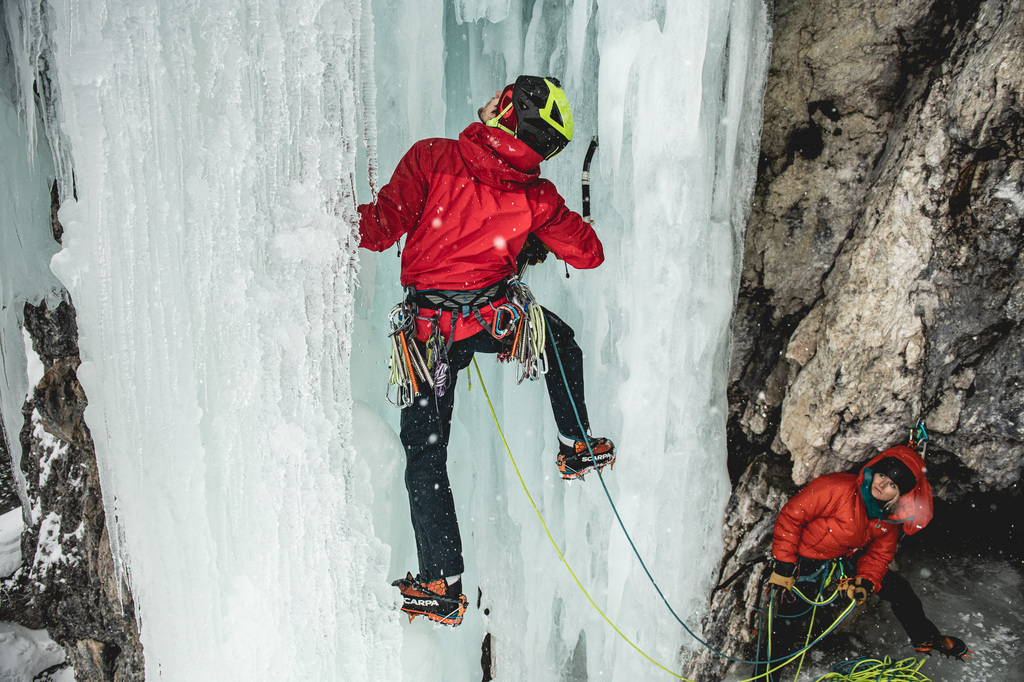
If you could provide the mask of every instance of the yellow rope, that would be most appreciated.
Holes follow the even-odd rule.
[[[628,644],[651,663],[670,675],[685,682],[695,682],[674,672],[656,661],[623,633],[599,607],[578,578],[560,549],[527,487],[500,424],[475,357],[473,363],[481,388],[505,448],[519,481],[537,516],[540,521],[549,541],[577,585],[593,607],[610,627]],[[802,658],[805,651],[792,656],[764,673],[739,682],[752,682],[761,679],[787,665],[797,658]],[[826,632],[830,632],[856,605],[851,599],[850,603]],[[829,599],[819,602],[805,599],[816,606],[828,604],[837,597],[834,593]],[[902,678],[893,678],[894,682],[903,682]],[[771,605],[769,605],[769,623],[771,619]],[[918,682],[929,682],[926,678]],[[471,374],[467,372],[467,376],[471,379]],[[769,624],[769,639],[771,634]],[[843,678],[828,678],[838,680]]]
[[[772,668],[766,662],[767,669],[762,673],[753,677],[742,680],[739,682],[753,682],[757,680],[768,680],[768,676],[793,662],[798,658],[802,660],[807,651],[799,651]],[[855,601],[851,600],[833,623],[819,636],[819,640],[832,631],[849,613],[857,605]],[[771,641],[772,637],[771,624],[773,620],[774,611],[773,606],[774,598],[770,598],[768,609],[767,644],[768,660],[772,660]],[[836,599],[836,592],[829,599],[822,601],[810,600],[794,586],[793,591],[797,592],[806,601],[814,605],[815,611],[818,606],[829,604]]]
[[[923,665],[926,659],[906,658],[894,663],[889,656],[882,659],[864,659],[848,662],[852,667],[849,673],[831,672],[819,678],[815,682],[930,682],[929,678],[920,673],[920,669]]]
[[[694,682],[676,673],[654,660],[616,627],[616,626],[596,603],[578,578],[555,541],[540,511],[530,493],[521,474],[515,459],[504,435],[475,358],[472,361],[480,384],[499,433],[520,483],[541,523],[548,538],[561,560],[580,589],[594,608],[615,632],[633,648],[651,663],[676,678],[688,682]]]
[[[830,598],[821,603],[816,599],[812,602],[814,605],[812,611],[807,634],[804,644],[804,650],[800,655],[795,676],[794,677],[794,682],[798,681],[807,650],[806,648],[810,642],[812,637],[814,622],[819,605],[825,605],[836,599],[839,595],[839,591],[835,590]],[[819,591],[818,596],[820,596],[822,590],[831,583],[835,571],[838,564],[834,561]],[[854,603],[851,599],[850,609]],[[840,574],[843,574],[841,567]]]

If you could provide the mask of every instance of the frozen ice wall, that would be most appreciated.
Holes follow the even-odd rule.
[[[50,306],[59,304],[61,285],[48,268],[49,259],[59,247],[50,234],[50,188],[48,182],[54,173],[49,149],[40,137],[35,116],[25,112],[19,91],[23,85],[18,82],[15,60],[25,55],[22,46],[8,44],[7,17],[18,17],[12,7],[0,4],[0,148],[3,160],[0,164],[0,438],[4,439],[4,447],[11,453],[20,493],[24,499],[24,478],[20,470],[21,450],[19,437],[23,421],[21,410],[28,392],[27,361],[22,330],[22,315],[26,301],[36,305],[45,298]]]
[[[427,135],[456,136],[493,92],[523,73],[559,76],[574,107],[577,140],[542,168],[578,210],[582,159],[592,135],[601,139],[592,169],[593,213],[608,259],[599,270],[566,273],[553,259],[526,275],[536,296],[573,326],[586,355],[588,409],[596,432],[618,442],[619,464],[602,479],[640,555],[675,612],[696,631],[721,552],[720,518],[729,490],[725,461],[725,394],[730,322],[747,212],[755,171],[769,39],[767,11],[761,0],[724,2],[575,3],[465,0],[448,5],[439,20],[433,9],[427,24],[441,23],[442,34],[425,42],[417,29],[377,20],[377,36],[421,50],[414,60],[405,50],[376,49],[377,72],[395,79],[385,88],[378,77],[378,118],[379,134],[380,183],[384,183],[412,140]],[[460,377],[449,464],[467,555],[466,593],[481,604],[455,632],[439,632],[417,621],[404,629],[407,680],[410,661],[426,661],[418,680],[476,680],[481,676],[475,653],[488,632],[496,680],[658,679],[680,671],[691,640],[659,597],[621,531],[600,479],[566,485],[557,477],[555,431],[542,382],[516,386],[510,371],[481,356],[482,375],[526,485],[580,582],[608,617],[653,663],[616,632],[587,599],[552,547],[509,460],[475,375]],[[397,410],[385,404],[387,310],[399,299],[398,258],[394,249],[381,255],[362,253],[353,388],[374,434],[380,434],[380,418],[397,430]],[[391,576],[417,571],[403,490],[401,448],[391,435],[373,439],[372,458],[383,465],[375,483],[374,524],[391,549]],[[436,82],[443,69],[444,121],[431,98],[401,101],[410,89]],[[375,18],[384,6],[404,17],[412,4],[374,2]]]
[[[26,0],[12,8],[26,61],[45,74],[53,94],[47,116],[62,198],[63,247],[51,263],[77,308],[83,364],[78,373],[90,401],[86,418],[95,439],[116,558],[136,597],[149,680],[386,680],[400,677],[395,660],[400,635],[386,582],[387,548],[374,536],[369,517],[369,472],[353,451],[349,356],[352,329],[354,177],[358,141],[373,149],[370,65],[373,57],[371,13],[358,2],[294,2],[59,0],[42,5]]]
[[[118,567],[135,594],[149,678],[174,680],[403,680],[457,682],[481,679],[481,644],[489,634],[493,674],[500,680],[638,680],[678,674],[691,641],[658,596],[616,522],[616,512],[676,614],[696,629],[720,550],[719,520],[728,493],[724,436],[728,331],[756,154],[769,33],[763,0],[618,3],[528,1],[422,3],[418,0],[304,2],[217,0],[24,0],[4,4],[13,39],[23,120],[33,120],[32,74],[45,71],[48,106],[42,115],[62,198],[63,247],[50,264],[77,308],[84,384]],[[574,208],[580,206],[579,169],[590,137],[601,136],[593,169],[593,213],[609,259],[599,270],[566,274],[553,259],[526,277],[538,298],[573,326],[586,353],[589,410],[596,432],[618,442],[619,464],[600,478],[566,486],[555,474],[555,432],[542,382],[516,386],[505,368],[481,357],[483,378],[523,478],[520,486],[476,377],[460,376],[450,464],[467,556],[466,591],[473,607],[455,631],[400,621],[390,580],[416,569],[397,435],[398,412],[383,400],[387,371],[386,313],[400,295],[396,252],[372,255],[354,247],[355,205],[370,200],[410,144],[421,137],[458,134],[489,95],[522,72],[560,76],[576,111],[576,142],[544,168]],[[15,211],[45,211],[37,183],[14,190]],[[522,487],[526,486],[580,583],[561,564]],[[11,143],[34,150],[30,127],[8,117]],[[46,174],[26,158],[22,182]],[[39,244],[35,260],[44,262],[54,248]],[[4,279],[4,304],[17,297]]]

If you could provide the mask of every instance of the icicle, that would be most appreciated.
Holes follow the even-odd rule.
[[[372,14],[372,3],[367,0],[362,3],[362,15],[360,19],[359,64],[360,71],[356,80],[359,99],[358,107],[361,113],[363,141],[367,157],[369,184],[374,202],[379,189],[378,170],[376,111],[376,82],[374,76],[374,26]]]

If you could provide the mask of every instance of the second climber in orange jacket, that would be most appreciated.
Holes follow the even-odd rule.
[[[934,651],[963,660],[972,652],[959,637],[943,634],[925,614],[920,600],[909,583],[889,568],[901,530],[909,536],[924,528],[933,517],[932,491],[925,475],[925,463],[915,449],[903,445],[890,448],[868,462],[858,474],[829,474],[814,480],[783,507],[776,521],[773,537],[774,570],[768,582],[790,590],[801,575],[807,576],[820,567],[825,560],[850,557],[855,566],[855,576],[842,588],[848,598],[863,602],[871,593],[888,602],[916,651],[923,654]]]
[[[896,550],[901,528],[908,533],[915,533],[926,525],[932,517],[932,497],[930,487],[924,475],[924,462],[915,450],[905,446],[895,446],[872,458],[856,473],[830,473],[814,479],[783,506],[775,522],[772,541],[773,569],[768,582],[780,589],[774,594],[768,637],[760,641],[755,675],[767,682],[777,681],[784,659],[802,648],[810,607],[790,592],[799,582],[804,586],[799,589],[807,598],[822,598],[821,590],[837,560],[852,577],[839,585],[844,597],[862,602],[872,593],[880,589]]]
[[[787,502],[780,511],[774,527],[772,549],[775,566],[769,582],[790,590],[799,575],[807,575],[810,568],[815,570],[828,560],[855,556],[855,575],[845,587],[848,596],[861,601],[879,589],[896,551],[901,529],[910,535],[925,527],[933,515],[931,489],[924,475],[924,462],[915,450],[903,445],[889,448],[866,463],[858,474],[832,473],[816,478]]]

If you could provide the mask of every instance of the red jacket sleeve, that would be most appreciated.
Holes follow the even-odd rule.
[[[879,591],[883,579],[896,552],[899,535],[898,526],[893,526],[888,532],[873,539],[865,548],[857,561],[857,575],[865,577],[873,583],[875,592]]]
[[[604,262],[603,246],[591,225],[585,222],[579,214],[566,208],[564,200],[558,193],[550,182],[542,181],[535,197],[537,203],[547,209],[545,221],[533,231],[537,236],[556,256],[575,268],[584,269],[596,268]]]
[[[798,550],[804,530],[808,522],[820,515],[819,507],[824,497],[815,490],[814,481],[811,483],[791,498],[782,508],[777,516],[773,531],[772,554],[777,561],[792,563],[798,563]]]
[[[428,189],[428,175],[422,167],[429,153],[429,141],[422,141],[415,144],[400,161],[389,182],[383,187],[374,203],[359,205],[358,210],[360,217],[360,246],[378,252],[386,250],[405,234],[415,228],[422,214],[426,202]]]

